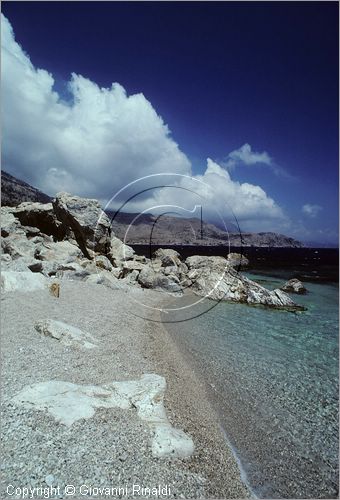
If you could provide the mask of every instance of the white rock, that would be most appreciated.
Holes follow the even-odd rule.
[[[45,261],[55,262],[62,263],[67,263],[72,262],[78,257],[82,255],[80,250],[77,246],[73,244],[68,241],[62,241],[56,242],[45,243],[39,247],[35,253],[35,257],[40,260]]]
[[[227,264],[227,260],[222,257],[191,256],[185,260],[190,270],[187,277],[192,281],[191,289],[195,294],[215,300],[223,300],[235,302],[245,303],[253,305],[259,304],[270,307],[289,310],[304,310],[305,308],[293,302],[287,294],[280,290],[268,290],[255,282],[245,277]]]
[[[103,285],[113,289],[118,289],[122,288],[121,283],[121,281],[112,273],[108,271],[100,271],[87,277],[85,281],[90,283]]]
[[[48,336],[55,339],[68,346],[73,346],[71,345],[79,346],[90,349],[96,347],[96,341],[92,335],[77,328],[60,321],[53,320],[49,319],[50,320],[39,321],[35,323],[35,329],[43,335]]]
[[[20,222],[19,221],[13,214],[13,208],[11,207],[1,207],[1,235],[2,237],[6,237],[17,230],[20,226]]]
[[[172,249],[164,249],[160,248],[154,252],[154,258],[159,259],[161,262],[163,267],[170,266],[179,266],[181,262],[180,258],[180,254],[176,251]]]
[[[194,450],[194,444],[191,438],[180,429],[176,429],[169,425],[160,425],[156,427],[154,437],[152,443],[152,452],[153,456],[160,457],[187,458],[193,454]]]
[[[151,266],[144,266],[144,267],[137,277],[138,281],[144,288],[148,288],[167,291],[170,294],[177,296],[181,296],[183,293],[182,287],[180,286],[176,277],[172,276],[166,276],[160,272],[156,272]]]
[[[163,458],[187,458],[194,452],[194,444],[190,436],[179,430],[172,427],[167,418],[163,402],[166,383],[164,377],[154,374],[144,374],[139,380],[127,381],[117,381],[104,387],[88,385],[84,386],[62,381],[50,381],[37,383],[26,387],[13,398],[14,403],[30,408],[34,407],[38,410],[46,410],[58,421],[68,426],[83,418],[89,418],[93,416],[96,408],[106,408],[137,409],[137,416],[149,424],[152,430],[152,437],[151,448],[153,456]]]
[[[286,282],[280,289],[288,293],[305,294],[307,293],[307,289],[306,289],[301,281],[297,279],[293,278]]]
[[[111,226],[110,220],[102,210],[98,201],[93,199],[83,198],[66,193],[58,193],[52,203],[55,215],[62,223],[68,234],[73,233],[76,240],[85,257],[90,257],[92,251],[103,253],[110,249]]]
[[[133,249],[129,246],[125,244],[119,239],[117,237],[113,236],[110,243],[111,244],[110,257],[112,259],[116,261],[122,261],[129,260],[133,258],[135,253]]]
[[[48,282],[47,278],[40,274],[29,271],[25,272],[5,271],[1,273],[1,288],[2,292],[10,292],[15,291],[28,292],[41,289],[47,289]]]
[[[243,255],[239,253],[234,253],[232,252],[227,255],[227,261],[228,265],[239,270],[249,266],[249,260]]]
[[[3,263],[2,268],[4,271],[23,272],[27,272],[31,271],[28,266],[34,262],[34,258],[30,258],[20,257],[21,258],[11,259]],[[10,254],[6,254],[4,255],[8,255]]]
[[[53,485],[55,481],[54,475],[50,474],[45,477],[45,483],[49,486],[53,486]]]
[[[94,257],[94,260],[95,264],[98,268],[110,271],[112,268],[113,267],[111,263],[108,258],[103,255],[98,255]]]

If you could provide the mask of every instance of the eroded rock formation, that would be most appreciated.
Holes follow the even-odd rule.
[[[151,260],[136,255],[132,248],[126,245],[111,232],[110,220],[102,210],[97,200],[87,199],[60,192],[51,203],[44,204],[33,202],[23,203],[17,207],[5,207],[1,209],[3,224],[2,235],[3,267],[6,272],[25,273],[30,272],[43,274],[47,277],[88,281],[117,289],[119,282],[125,285],[162,290],[173,295],[181,295],[186,290],[190,290],[194,293],[214,300],[224,300],[254,305],[262,305],[281,309],[298,310],[303,308],[294,303],[284,290],[271,291],[248,279],[238,272],[239,266],[244,267],[248,262],[246,258],[239,254],[230,254],[227,258],[219,257],[191,256],[183,262],[179,253],[170,249],[158,249]],[[3,286],[4,292],[15,287],[15,276],[6,277]]]

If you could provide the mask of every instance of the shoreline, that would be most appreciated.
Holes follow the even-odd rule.
[[[146,487],[171,485],[167,498],[244,498],[250,496],[242,482],[237,464],[223,437],[213,410],[208,403],[204,386],[192,371],[172,342],[161,323],[150,323],[136,316],[136,308],[131,309],[131,299],[144,300],[154,309],[152,317],[160,317],[157,309],[164,300],[164,294],[130,287],[115,291],[101,285],[66,280],[61,282],[61,293],[59,299],[53,298],[46,289],[28,293],[10,292],[2,296],[2,354],[2,428],[3,470],[1,488],[4,499],[9,483],[19,487],[47,487],[50,481],[62,491],[69,484],[103,487],[136,484]],[[137,380],[146,372],[165,376],[167,386],[164,396],[164,403],[169,423],[192,437],[195,445],[195,451],[189,459],[156,458],[151,455],[150,441],[152,437],[151,428],[139,419],[134,409],[98,408],[90,418],[82,418],[70,426],[57,421],[46,409],[19,406],[12,400],[17,393],[31,384],[61,381],[74,384],[109,387],[113,380]],[[98,345],[96,350],[76,348],[64,345],[57,340],[40,335],[34,328],[34,321],[53,318],[92,333]],[[113,495],[96,498],[125,498],[125,494]],[[22,314],[16,314],[19,306]]]
[[[244,472],[237,456],[231,445],[219,420],[218,414],[210,400],[208,387],[202,373],[198,373],[197,369],[185,355],[162,321],[150,330],[145,350],[150,353],[157,372],[165,377],[167,381],[167,389],[165,395],[164,402],[170,422],[176,427],[180,428],[192,436],[195,444],[195,451],[187,465],[188,469],[192,472],[203,475],[207,480],[205,488],[207,494],[206,498],[257,498],[249,486]],[[160,305],[164,305],[164,299]]]

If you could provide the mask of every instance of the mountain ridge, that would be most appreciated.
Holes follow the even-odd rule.
[[[297,248],[304,247],[303,243],[287,236],[273,232],[247,233],[240,232],[234,223],[226,222],[227,231],[223,231],[215,225],[196,218],[186,218],[173,217],[168,215],[158,216],[149,213],[145,214],[118,212],[107,210],[106,214],[110,217],[113,230],[116,236],[130,245],[138,244],[173,245],[184,245],[215,246],[228,244],[235,247],[248,246],[266,247]],[[1,172],[1,206],[14,206],[26,201],[31,201],[45,203],[51,202],[52,198],[44,193],[25,182],[20,180],[4,171]],[[132,225],[131,222],[136,219]]]

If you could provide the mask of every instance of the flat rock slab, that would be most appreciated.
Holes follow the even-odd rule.
[[[59,321],[48,319],[50,320],[39,321],[35,323],[35,329],[43,335],[48,336],[59,341],[64,344],[68,346],[72,346],[83,347],[89,349],[97,347],[95,339],[92,335],[66,323]]]
[[[14,403],[39,410],[46,410],[58,421],[68,426],[81,419],[87,419],[93,416],[96,408],[111,408],[130,409],[135,408],[140,419],[148,423],[152,431],[151,449],[153,457],[166,458],[187,458],[191,456],[194,450],[194,444],[191,438],[181,430],[174,428],[168,421],[163,403],[166,382],[164,377],[154,374],[144,374],[140,380],[114,382],[104,387],[99,386],[81,385],[63,381],[50,381],[34,384],[26,387],[13,398]]]
[[[4,292],[14,292],[12,291],[27,292],[47,288],[48,281],[46,277],[40,274],[34,273],[30,271],[24,272],[6,271],[1,272],[1,291]]]

